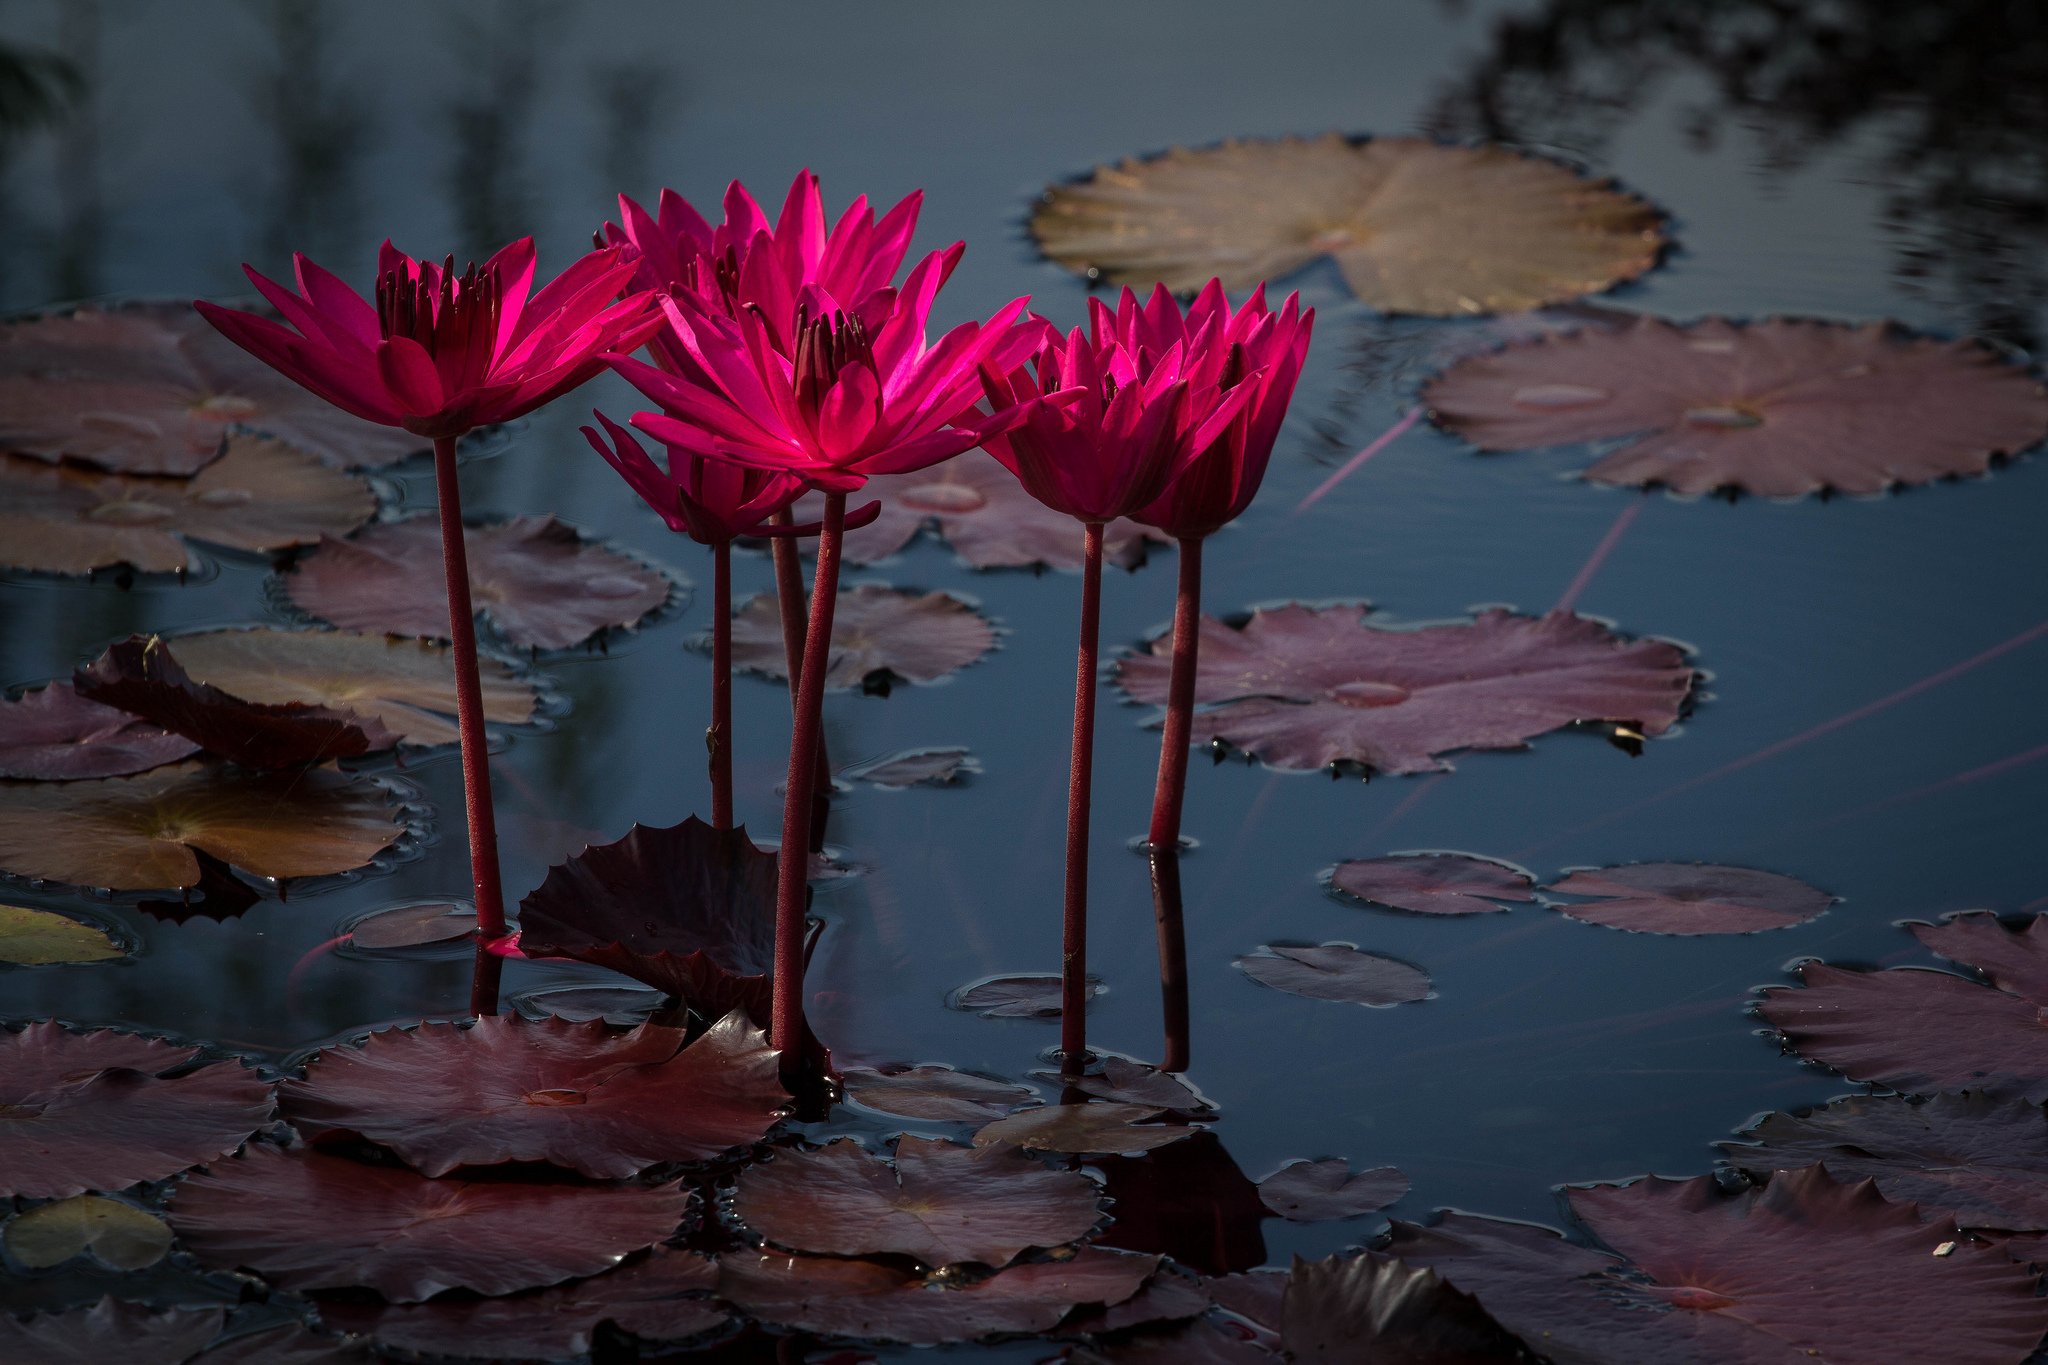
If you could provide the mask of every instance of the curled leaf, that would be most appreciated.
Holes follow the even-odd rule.
[[[129,775],[183,759],[199,749],[191,740],[118,709],[80,697],[68,682],[53,682],[10,701],[0,701],[0,779],[69,780]]]

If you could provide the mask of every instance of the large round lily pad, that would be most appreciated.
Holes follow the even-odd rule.
[[[899,590],[880,584],[864,583],[840,591],[836,604],[826,687],[836,689],[863,686],[883,691],[891,678],[928,683],[973,663],[996,646],[995,628],[968,604],[948,593]],[[762,593],[746,602],[733,621],[733,665],[776,678],[787,679],[787,663],[777,597]]]
[[[1571,918],[1624,930],[1675,935],[1738,934],[1787,927],[1808,921],[1823,913],[1835,898],[1789,876],[1748,868],[1686,863],[1645,863],[1575,871],[1544,889],[1559,894],[1590,899],[1557,906]]]

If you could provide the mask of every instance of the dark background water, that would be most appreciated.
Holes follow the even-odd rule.
[[[279,4],[18,0],[0,14],[0,40],[65,52],[86,82],[77,110],[53,127],[0,132],[0,305],[18,312],[77,297],[240,295],[240,260],[277,274],[297,248],[362,281],[385,234],[412,253],[478,255],[531,230],[546,269],[567,263],[622,188],[644,199],[667,183],[708,209],[734,176],[773,202],[800,166],[821,173],[829,205],[928,192],[916,249],[969,241],[936,322],[986,314],[1020,292],[1063,325],[1083,316],[1084,284],[1035,257],[1020,224],[1038,188],[1124,154],[1242,134],[1344,131],[1494,136],[1612,173],[1671,212],[1678,247],[1661,269],[1602,303],[1656,313],[1888,318],[2024,350],[2038,340],[2048,283],[2048,15],[2038,5],[1570,0],[1515,5],[1400,3],[671,6],[663,3]],[[1551,607],[1625,509],[1639,511],[1577,602],[1628,632],[1683,640],[1712,679],[1694,717],[1633,760],[1590,733],[1551,734],[1524,752],[1459,757],[1451,777],[1348,781],[1196,761],[1185,819],[1196,1082],[1221,1106],[1220,1138],[1254,1178],[1299,1155],[1398,1165],[1415,1178],[1404,1216],[1443,1206],[1554,1220],[1556,1183],[1708,1169],[1710,1144],[1761,1111],[1821,1101],[1850,1087],[1778,1053],[1745,1006],[1794,959],[1931,962],[1892,926],[1903,917],[2048,905],[2046,638],[1798,748],[1637,810],[1636,804],[1968,659],[2048,617],[2048,476],[2035,458],[1978,481],[1868,500],[1696,502],[1599,489],[1568,478],[1582,455],[1480,457],[1427,426],[1410,431],[1300,516],[1301,497],[1406,409],[1431,355],[1474,325],[1376,321],[1320,269],[1291,282],[1321,311],[1315,349],[1260,503],[1207,553],[1211,610],[1291,599],[1369,599],[1404,623],[1456,617],[1478,604]],[[829,700],[831,751],[843,761],[922,744],[967,744],[987,770],[962,787],[846,795],[829,836],[868,872],[821,891],[816,1020],[843,1060],[934,1061],[1021,1077],[1055,1039],[1051,1024],[984,1021],[945,1010],[945,992],[988,972],[1055,969],[1075,577],[966,571],[930,540],[851,578],[965,593],[1008,630],[999,653],[939,685]],[[280,1058],[351,1029],[461,1010],[466,965],[321,957],[286,991],[293,964],[365,908],[467,889],[453,752],[407,768],[444,825],[411,861],[225,922],[164,923],[103,903],[143,944],[132,962],[0,973],[0,1017],[136,1023]],[[701,598],[608,651],[542,660],[560,714],[509,737],[495,763],[508,892],[522,893],[582,845],[701,810],[708,662],[683,646],[708,623]],[[1739,863],[1794,874],[1844,898],[1823,919],[1790,931],[1716,940],[1635,936],[1573,923],[1544,907],[1443,922],[1340,905],[1316,878],[1338,859],[1449,848],[1558,868],[1653,858]],[[1145,825],[1157,736],[1109,693],[1098,744],[1093,961],[1110,986],[1090,1022],[1096,1045],[1145,1057],[1160,1045],[1145,864],[1124,847]],[[266,565],[236,560],[183,584],[11,580],[0,586],[0,685],[60,676],[127,632],[267,620]],[[553,512],[708,581],[700,550],[666,533],[574,434],[593,403],[623,417],[635,397],[608,377],[535,419],[464,477],[475,513]],[[1426,966],[1437,998],[1388,1011],[1309,1001],[1253,987],[1229,961],[1272,939],[1352,941]],[[779,683],[738,687],[739,813],[772,835],[788,710]],[[1163,626],[1172,606],[1171,553],[1106,585],[1104,642],[1128,647]],[[1272,1224],[1269,1252],[1324,1251],[1375,1226]],[[598,975],[575,967],[513,964],[507,993]],[[405,508],[431,506],[431,479],[414,465],[392,480]],[[770,586],[765,557],[740,558],[741,593]],[[7,886],[7,899],[59,907],[81,902]]]

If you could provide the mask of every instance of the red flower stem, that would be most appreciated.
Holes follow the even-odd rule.
[[[1178,847],[1171,844],[1152,848],[1148,854],[1153,892],[1162,995],[1164,1054],[1160,1069],[1169,1072],[1185,1072],[1190,1066],[1189,996]]]
[[[709,753],[709,774],[712,791],[712,825],[720,830],[733,827],[731,616],[731,542],[720,541],[713,545],[714,572],[712,650],[713,664],[711,725],[705,737]]]
[[[805,625],[808,609],[802,584],[799,549],[794,537],[777,536],[771,542],[790,691],[794,705],[804,652]],[[817,807],[828,808],[831,789],[831,771],[826,740],[820,732],[814,791]],[[823,842],[824,809],[815,809],[814,815],[813,851]],[[793,514],[786,508],[772,515],[773,524],[784,527],[793,524]]]
[[[1090,810],[1104,525],[1092,522],[1085,525],[1083,586],[1077,664],[1066,849],[1062,971],[1062,1072],[1077,1075],[1086,1062],[1085,1011],[1087,1001],[1086,930]]]
[[[490,941],[507,933],[497,854],[497,837],[490,785],[488,744],[478,671],[475,626],[462,519],[455,438],[445,436],[434,440],[434,458],[456,690],[458,725],[474,892],[480,939]]]
[[[1179,564],[1167,706],[1148,842],[1153,850],[1177,848],[1180,835],[1199,649],[1202,538],[1179,539]]]
[[[818,544],[815,580],[797,692],[783,822],[777,858],[776,936],[772,983],[771,1046],[780,1052],[784,1076],[796,1075],[803,1063],[803,972],[813,775],[820,746],[824,684],[829,658],[845,509],[845,493],[828,491]]]
[[[489,950],[489,943],[480,936],[475,950],[470,1011],[479,1018],[497,1014],[499,1006],[499,994],[504,962],[503,958]]]

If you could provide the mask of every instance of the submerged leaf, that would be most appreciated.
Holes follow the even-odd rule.
[[[1555,162],[1492,145],[1459,146],[1403,136],[1354,140],[1333,132],[1313,138],[1242,139],[1099,167],[1084,181],[1050,187],[1033,214],[1031,230],[1048,257],[1092,279],[1192,292],[1216,275],[1232,291],[1280,279],[1327,255],[1333,259],[1358,298],[1382,312],[1448,316],[1524,310],[1604,290],[1650,270],[1666,242],[1658,213],[1642,200]]]
[[[3,1240],[8,1253],[30,1269],[52,1268],[89,1251],[106,1266],[123,1271],[143,1269],[160,1261],[173,1244],[170,1229],[152,1213],[126,1202],[93,1195],[79,1195],[25,1211],[7,1224]]]
[[[11,701],[0,701],[0,779],[69,780],[130,775],[185,758],[199,748],[191,740],[115,708],[78,696],[69,682],[54,682]]]
[[[1544,889],[1556,894],[1595,898],[1589,903],[1562,904],[1556,908],[1574,919],[1630,931],[1678,935],[1741,934],[1805,923],[1825,911],[1835,898],[1789,876],[1745,868],[1685,863],[1646,863],[1575,871]]]
[[[1422,1001],[1431,995],[1428,975],[1416,967],[1392,958],[1362,952],[1353,944],[1337,942],[1318,945],[1266,945],[1260,952],[1235,959],[1233,964],[1259,984],[1299,996],[1379,1007]]]
[[[879,1069],[845,1067],[841,1079],[850,1101],[868,1109],[896,1116],[943,1122],[981,1122],[1000,1117],[1037,1098],[1037,1092],[1030,1088],[936,1065],[883,1067]]]
[[[1330,876],[1334,888],[1371,903],[1421,914],[1457,915],[1506,911],[1510,906],[1496,902],[1533,902],[1533,878],[1519,867],[1461,854],[1413,854],[1349,861],[1338,864]]]
[[[948,746],[906,750],[841,769],[839,776],[846,780],[861,781],[883,788],[899,789],[917,785],[952,785],[965,775],[982,772],[980,762],[965,748]]]
[[[1492,609],[1465,623],[1398,631],[1369,625],[1363,606],[1310,607],[1294,604],[1256,611],[1241,629],[1202,617],[1195,699],[1216,705],[1193,715],[1193,742],[1225,741],[1283,769],[1315,769],[1345,760],[1394,775],[1448,769],[1437,755],[1457,750],[1521,748],[1532,737],[1575,722],[1624,722],[1645,736],[1661,735],[1677,720],[1696,677],[1679,646],[1656,640],[1626,641],[1596,622],[1564,611],[1533,618]],[[1163,636],[1144,653],[1119,660],[1116,680],[1135,701],[1164,704],[1172,642]]]
[[[1062,983],[1058,975],[1011,974],[990,977],[961,988],[950,995],[947,1002],[952,1008],[979,1014],[986,1018],[1056,1018],[1060,1014]],[[1084,981],[1085,999],[1091,1001],[1105,992],[1107,988],[1100,979],[1091,975]]]
[[[1411,1185],[1407,1175],[1390,1166],[1352,1173],[1343,1157],[1289,1162],[1257,1184],[1264,1205],[1290,1222],[1319,1222],[1357,1217],[1391,1205],[1407,1194]]]
[[[182,1365],[218,1334],[226,1315],[220,1307],[156,1310],[106,1297],[88,1309],[40,1313],[23,1320],[0,1312],[0,1360],[27,1365]]]
[[[974,1145],[1009,1144],[1028,1150],[1078,1154],[1146,1152],[1176,1142],[1203,1130],[1183,1125],[1149,1123],[1168,1111],[1158,1107],[1103,1102],[1045,1106],[1021,1111],[987,1124],[973,1135]]]
[[[946,592],[917,593],[871,582],[840,591],[833,620],[831,657],[826,676],[827,689],[863,688],[885,691],[891,678],[928,683],[973,663],[995,647],[995,629],[968,604]],[[786,655],[776,595],[760,594],[746,602],[733,619],[733,666],[787,680]]]
[[[1682,326],[1645,316],[1625,331],[1584,330],[1540,339],[1465,360],[1429,384],[1423,395],[1436,421],[1485,450],[1517,450],[1629,438],[1585,471],[1585,478],[1610,485],[1661,485],[1689,495],[1729,488],[1788,498],[1826,490],[1864,494],[1986,471],[1996,456],[2015,454],[2048,437],[2048,395],[2031,375],[1979,343],[1915,337],[1889,324],[1848,325],[1810,320],[1776,319],[1745,325],[1714,317]]]
[[[89,963],[123,958],[129,954],[104,928],[49,911],[0,903],[0,962],[30,966]]]

